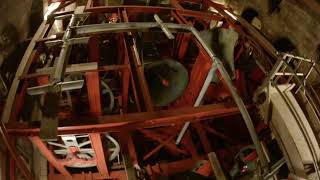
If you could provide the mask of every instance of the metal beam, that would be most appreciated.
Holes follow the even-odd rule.
[[[114,115],[98,117],[97,124],[80,125],[76,121],[72,126],[58,127],[58,134],[68,134],[79,133],[106,132],[110,131],[113,132],[117,132],[122,130],[135,129],[143,127],[146,128],[164,126],[170,126],[174,124],[181,123],[189,121],[194,122],[228,116],[234,115],[239,113],[239,108],[233,105],[221,104],[214,104],[210,105],[206,105],[195,108],[194,107],[190,107],[175,109],[150,112],[137,113],[133,113],[120,115]],[[32,128],[27,126],[15,125],[8,125],[8,133],[16,135],[22,135],[26,136],[31,135],[39,135],[39,128]],[[246,107],[252,107],[251,105]]]
[[[183,9],[179,9],[168,7],[145,6],[125,5],[123,6],[100,6],[87,8],[85,11],[87,12],[98,13],[113,13],[111,12],[117,13],[119,9],[120,10],[126,10],[129,15],[131,14],[142,13],[148,13],[152,14],[157,13],[170,13],[170,11],[175,11],[186,17],[192,17],[200,19],[211,20],[220,20],[224,17],[217,13],[211,12],[205,12],[195,11]]]
[[[133,36],[132,39],[133,43],[131,44],[130,48],[132,55],[134,64],[136,71],[137,77],[140,87],[140,88],[147,111],[152,111],[154,110],[152,101],[147,83],[145,78],[144,69],[143,65],[142,65],[140,57],[136,44],[136,40]],[[129,21],[126,11],[122,11],[122,16],[123,14],[124,21],[128,23]],[[132,33],[128,31],[128,35],[132,35]]]
[[[91,141],[91,145],[95,153],[95,156],[97,167],[98,170],[101,175],[102,176],[104,177],[109,176],[108,168],[107,167],[106,160],[102,143],[100,134],[98,133],[93,133],[89,135]]]
[[[65,73],[68,74],[78,73],[91,72],[111,71],[118,71],[126,69],[130,68],[129,67],[128,65],[108,65],[95,67],[95,64],[90,64],[95,62],[88,63],[76,64],[74,64],[67,66]],[[21,77],[20,79],[28,79],[35,78],[41,76],[46,76],[50,75],[50,71],[54,68],[48,67],[50,68],[42,68],[39,73],[38,71],[35,73],[27,74]]]

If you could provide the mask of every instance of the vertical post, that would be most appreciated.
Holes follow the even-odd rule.
[[[130,79],[130,67],[128,54],[125,47],[124,35],[122,34],[123,33],[119,34],[119,45],[118,56],[123,58],[119,61],[122,63],[128,67],[129,68],[124,68],[122,71],[122,105],[124,113],[128,112],[127,111],[128,101],[128,95]]]
[[[51,176],[52,177],[54,176],[54,167],[50,162],[49,164],[49,180]],[[52,179],[52,178],[51,178],[51,179]]]
[[[2,151],[2,148],[0,151],[1,155],[0,153],[0,157],[1,169],[0,167],[1,172],[0,170],[1,176],[0,175],[1,179],[5,180],[7,176],[6,172],[7,170],[7,155],[9,152],[4,151],[6,150]]]
[[[93,133],[89,134],[91,142],[91,144],[95,154],[96,164],[97,164],[97,168],[101,176],[106,177],[110,176],[109,175],[108,169],[107,167],[106,160],[102,143],[100,134],[98,133]]]
[[[10,156],[9,161],[9,175],[10,175],[9,179],[12,180],[16,180],[16,165],[17,165],[12,156],[11,158]],[[15,145],[16,147],[16,138],[14,137],[9,137],[9,139],[14,147]]]
[[[153,111],[153,104],[151,98],[146,80],[144,74],[144,69],[139,56],[138,50],[137,50],[135,38],[132,38],[133,42],[130,48],[132,52],[134,63],[136,70],[139,83],[140,87],[140,89],[142,92],[143,97],[144,101],[147,111]],[[124,22],[128,22],[128,17],[126,11],[122,11]],[[131,31],[127,33],[130,35],[132,35]]]
[[[86,77],[86,84],[87,88],[90,112],[92,116],[97,117],[100,115],[101,115],[101,108],[100,91],[100,87],[99,76],[98,72],[87,72],[85,73]]]
[[[178,48],[177,56],[179,60],[182,60],[184,58],[188,48],[190,39],[191,39],[192,35],[193,34],[187,33],[185,33],[181,35],[181,38]]]
[[[130,78],[129,70],[130,69],[127,68],[123,69],[122,78],[122,106],[125,114],[127,112],[128,100],[128,92],[130,80],[129,78]]]
[[[122,132],[120,135],[120,142],[124,160],[128,180],[134,180],[138,179],[136,177],[135,165],[136,167],[138,165],[138,161],[136,152],[132,138],[130,135],[130,132]]]
[[[121,42],[119,42],[123,45],[119,50],[122,54],[123,52],[123,58],[124,62],[123,63],[128,66],[128,69],[126,69],[128,73],[128,77],[131,79],[128,79],[128,87],[124,87],[126,86],[125,83],[127,82],[123,82],[123,89],[124,91],[122,92],[124,97],[123,98],[123,105],[124,113],[128,112],[127,111],[128,101],[128,95],[126,96],[124,96],[128,93],[129,89],[129,84],[131,81],[131,85],[133,93],[135,100],[135,102],[137,109],[138,112],[141,112],[141,107],[137,92],[136,85],[133,76],[130,64],[128,51],[126,43],[124,38],[124,34],[122,33],[121,32],[120,39]],[[123,81],[125,81],[127,75],[125,74],[123,74]]]
[[[97,117],[102,114],[100,113],[102,112],[101,108],[100,89],[100,82],[99,73],[97,72],[87,72],[85,73],[86,77],[86,83],[88,95],[89,104],[90,108],[90,112],[92,116]],[[95,35],[89,39],[89,44],[88,42],[89,48],[89,60],[93,62],[98,62],[99,60],[99,46],[98,37],[99,36]]]
[[[138,160],[136,151],[134,145],[132,137],[128,135],[127,134],[128,145],[127,143],[129,153],[130,155],[131,160],[133,164],[133,165],[138,164]]]
[[[16,170],[15,166],[15,162],[13,158],[11,157],[10,156],[9,163],[9,172],[10,178],[9,176],[10,180],[15,180],[16,178],[15,170]]]
[[[200,138],[200,140],[205,152],[207,153],[211,152],[211,145],[209,140],[206,134],[206,132],[201,123],[199,122],[195,122],[197,123],[193,123],[192,125],[196,130]]]

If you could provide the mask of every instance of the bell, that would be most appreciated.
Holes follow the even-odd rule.
[[[166,106],[173,102],[182,95],[184,91],[188,84],[188,72],[184,66],[176,60],[170,59],[165,59],[163,60],[151,62],[145,65],[144,66],[144,70],[146,79],[148,84],[149,90],[154,107],[155,106],[161,107],[162,106]]]
[[[204,39],[205,43],[211,48],[222,61],[230,77],[233,79],[235,78],[234,50],[239,38],[239,35],[235,30],[231,29],[221,28],[218,28],[209,30],[202,31],[200,32],[200,36]],[[218,82],[218,76],[217,78],[215,71],[213,77],[212,82]]]

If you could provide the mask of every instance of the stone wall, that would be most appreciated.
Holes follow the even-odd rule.
[[[270,11],[270,0],[227,0],[226,3],[231,7],[240,15],[245,9],[250,8],[254,9],[259,13],[258,17],[262,23],[262,27],[261,32],[272,42],[276,41],[278,38],[285,37],[291,40],[291,42],[295,45],[296,49],[296,54],[310,58],[319,60],[320,53],[319,55],[320,35],[320,18],[316,14],[312,13],[310,9],[301,3],[294,0],[282,0],[277,9],[272,14]]]
[[[29,37],[32,37],[32,35],[38,27],[40,21],[41,24],[42,8],[42,0],[3,0],[0,4],[0,10],[1,14],[0,19],[0,67],[4,60],[14,49],[17,44],[22,41]]]

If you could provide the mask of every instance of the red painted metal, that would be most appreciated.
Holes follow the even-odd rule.
[[[145,167],[147,171],[148,174],[151,175],[155,174],[156,175],[161,175],[168,176],[173,175],[179,173],[186,172],[196,166],[197,160],[191,159],[187,159],[183,160],[166,163],[158,163],[152,166],[149,166]]]
[[[96,72],[86,72],[86,82],[88,94],[88,98],[89,102],[90,110],[92,116],[97,117],[101,114],[101,109],[100,90],[100,83],[99,74]]]
[[[141,129],[140,132],[142,132],[145,136],[145,137],[158,142],[161,144],[164,144],[164,148],[173,155],[178,156],[182,154],[186,155],[188,154],[187,152],[183,150],[178,148],[175,144],[174,141],[168,142],[163,139],[166,137],[163,137],[159,134],[157,134],[149,130],[145,130]]]
[[[123,83],[122,88],[123,102],[123,106],[124,112],[122,113],[127,113],[128,99],[129,84],[131,81],[131,85],[133,93],[135,100],[136,107],[138,112],[141,112],[141,107],[137,92],[136,87],[136,85],[134,79],[132,75],[132,71],[130,65],[129,56],[127,46],[124,38],[124,34],[122,32],[119,36],[119,56],[122,57],[123,61],[123,64],[128,67],[124,69],[122,69],[122,73],[123,79],[122,78]]]
[[[126,49],[125,44],[124,35],[122,34],[119,35],[118,55],[120,59],[119,62],[123,63],[123,64],[128,66],[129,68],[123,69],[122,72],[122,104],[123,112],[125,113],[127,112],[128,100],[129,87],[130,79],[130,72],[129,58],[127,52],[124,53],[123,50]]]
[[[189,76],[190,77],[188,86],[187,87],[184,93],[180,99],[176,101],[177,102],[173,105],[176,107],[189,106],[193,106],[205,80],[207,75],[211,69],[212,63],[211,59],[203,52],[201,50],[197,58]]]
[[[223,85],[219,84],[211,84],[208,88],[207,92],[206,93],[206,100],[210,102],[220,102],[226,99],[231,97],[231,95],[227,88]]]
[[[258,152],[254,151],[248,155],[246,157],[245,156],[243,160],[246,162],[253,161],[255,161],[257,158],[257,153]]]
[[[207,75],[210,70],[212,65],[212,61],[208,55],[205,50],[196,39],[192,36],[188,34],[187,34],[181,39],[178,53],[178,57],[180,58],[184,57],[185,54],[189,44],[190,38],[195,43],[199,49],[199,53],[192,68],[191,72],[189,76],[189,83],[184,93],[181,98],[177,100],[173,106],[175,107],[188,106],[193,106],[204,82]],[[178,12],[172,12],[173,17],[179,22],[177,23],[186,24],[191,24]]]
[[[7,164],[8,160],[7,162],[8,157],[6,156],[7,152],[6,154],[5,150],[1,149],[0,154],[0,164],[1,162],[0,167],[1,165],[0,171],[1,179],[7,179]]]
[[[181,35],[181,41],[180,39],[179,45],[177,49],[178,53],[177,51],[177,56],[179,60],[183,60],[187,52],[188,46],[189,46],[189,42],[192,36],[190,33],[185,33]]]
[[[181,141],[181,146],[185,148],[189,153],[190,154],[192,159],[194,159],[199,160],[200,158],[200,157],[197,150],[195,145],[192,139],[191,133],[188,129]],[[181,126],[180,128],[177,129],[180,130],[181,130]]]
[[[72,126],[58,127],[58,134],[75,134],[80,132],[84,133],[101,132],[118,132],[122,130],[145,128],[165,126],[170,126],[176,124],[177,122],[182,123],[189,121],[194,122],[203,120],[212,119],[220,117],[231,116],[239,113],[238,107],[225,105],[226,104],[215,104],[211,105],[206,105],[195,108],[191,107],[182,108],[167,110],[157,111],[153,112],[133,113],[121,115],[116,115],[104,116],[98,119],[98,124],[85,125],[73,124]],[[20,124],[12,124],[8,126],[8,133],[18,135],[30,136],[31,135],[38,135],[40,128],[31,128],[27,126]]]
[[[145,155],[144,154],[143,160],[147,160],[149,158],[153,155],[157,153],[157,152],[161,150],[161,147],[162,149],[165,145],[170,143],[171,141],[171,143],[175,140],[173,139],[177,136],[172,136],[168,138],[161,143],[152,150]]]
[[[179,24],[188,24],[188,21],[184,18],[183,18],[181,14],[176,11],[171,11],[171,14],[174,18]]]
[[[15,162],[13,158],[10,158],[9,161],[9,170],[10,180],[15,180],[16,178],[16,167]]]
[[[200,166],[196,172],[197,173],[203,176],[208,177],[213,174],[213,171],[211,165],[209,161],[206,161],[201,167]]]
[[[96,164],[97,162],[97,168],[102,177],[107,177],[109,174],[108,168],[107,167],[106,160],[102,143],[100,134],[98,133],[91,133],[93,134],[89,134],[91,142],[91,145],[94,150],[95,154]]]
[[[58,171],[63,175],[67,177],[71,178],[72,176],[68,171],[58,160],[48,148],[44,142],[37,136],[33,136],[29,138],[33,143],[38,148],[41,153],[55,168]]]
[[[101,113],[102,111],[101,107],[100,86],[100,82],[99,73],[97,72],[86,72],[86,82],[88,95],[90,110],[91,115],[95,117],[97,117],[102,114]],[[89,45],[89,59],[94,62],[99,62],[99,51],[98,36],[95,35],[90,38],[88,43]]]
[[[234,81],[235,86],[237,89],[240,96],[244,98],[248,96],[247,91],[246,83],[244,75],[240,70],[236,70],[235,74],[236,78],[235,76],[235,83]]]
[[[130,81],[131,83],[134,96],[137,110],[139,112],[141,112],[141,106],[138,96],[135,83],[132,73],[131,69],[130,71]]]
[[[197,123],[193,123],[192,125],[196,130],[198,134],[202,145],[205,152],[207,153],[212,152],[212,150],[210,142],[207,136],[206,132],[204,128],[200,122],[195,122]]]
[[[37,81],[39,85],[44,85],[49,83],[49,77],[47,76],[39,76],[38,78],[37,76]]]
[[[133,164],[134,165],[138,165],[139,163],[138,164],[138,159],[136,149],[132,138],[129,133],[125,133],[125,134],[127,141],[127,146],[130,157]]]
[[[133,42],[130,47],[133,58],[134,63],[136,70],[139,83],[142,94],[147,111],[152,111],[154,110],[153,105],[148,87],[144,74],[144,71],[137,48],[136,43],[136,41],[134,37],[132,37],[132,42]],[[124,22],[129,22],[128,16],[126,11],[122,11],[122,15],[124,20]],[[128,31],[128,35],[132,35],[132,33]]]

